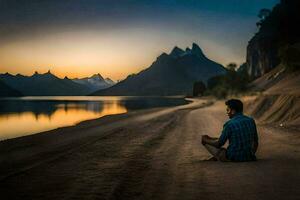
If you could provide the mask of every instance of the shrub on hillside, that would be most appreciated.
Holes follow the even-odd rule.
[[[207,81],[207,85],[208,91],[205,93],[208,95],[212,95],[216,97],[221,99],[225,98],[230,95],[237,95],[241,93],[244,93],[247,89],[247,84],[249,83],[250,79],[250,78],[247,72],[247,69],[244,64],[240,66],[239,70],[236,70],[236,66],[233,62],[227,66],[228,71],[223,75],[216,76],[211,78]]]

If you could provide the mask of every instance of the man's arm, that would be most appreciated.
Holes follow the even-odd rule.
[[[215,147],[219,147],[219,141],[218,143],[219,138],[214,138],[207,135],[204,135],[202,138],[202,143],[203,145],[207,144],[211,145]]]
[[[223,146],[226,142],[228,138],[230,130],[229,125],[225,124],[223,127],[223,128],[220,138],[214,138],[207,136],[209,135],[204,135],[202,138],[202,143],[203,145],[208,144],[213,146],[217,148],[219,148]]]
[[[222,147],[226,142],[228,140],[230,133],[230,125],[227,123],[225,123],[223,127],[223,129],[220,137],[218,141],[218,148]]]

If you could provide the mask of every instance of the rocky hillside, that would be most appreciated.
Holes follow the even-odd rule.
[[[258,119],[260,123],[267,124],[272,124],[272,125],[284,128],[295,128],[300,130],[300,71],[297,71],[291,74],[284,65],[280,65],[275,68],[254,81],[251,85],[252,89],[261,93],[258,96],[254,101],[250,101],[247,107],[250,112],[250,114]]]
[[[279,4],[277,4],[269,14],[261,19],[257,24],[259,28],[259,30],[255,35],[249,42],[247,48],[247,60],[248,72],[253,78],[258,77],[268,72],[273,69],[281,62],[285,59],[285,52],[290,51],[294,45],[300,42],[300,31],[299,27],[300,21],[300,1],[292,0],[281,0]]]
[[[300,1],[292,0],[281,0],[279,4],[275,6],[269,14],[258,23],[259,29],[258,33],[250,40],[247,49],[247,67],[248,73],[252,78],[256,78],[250,85],[253,90],[259,92],[258,96],[254,101],[250,101],[247,107],[250,113],[257,118],[260,123],[267,124],[283,128],[292,128],[300,130],[300,53],[300,31],[299,27],[300,21]]]
[[[221,65],[207,58],[198,45],[194,43],[191,50],[189,47],[185,50],[175,47],[170,54],[162,53],[150,67],[142,71],[137,74],[128,76],[126,79],[107,89],[99,90],[91,95],[99,95],[103,96],[108,95],[181,95],[192,94],[193,83],[200,80],[206,82],[211,77],[225,73],[225,68]]]

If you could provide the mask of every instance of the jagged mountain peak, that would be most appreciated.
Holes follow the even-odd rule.
[[[52,77],[56,77],[54,74],[53,75],[49,69],[46,73],[40,75],[45,76]]]
[[[164,52],[156,58],[158,59],[156,60],[170,56],[166,53]]]
[[[199,49],[200,49],[199,45],[195,43],[192,43],[192,50],[196,48]]]
[[[18,74],[17,73],[15,77],[19,78],[23,78],[28,77],[23,75],[19,73]]]
[[[0,74],[1,75],[5,77],[11,77],[15,76],[7,72],[4,74]]]
[[[185,51],[180,48],[176,46],[174,47],[169,55],[173,57],[173,58],[177,58],[183,56],[192,54],[195,55],[200,58],[205,56],[201,48],[196,43],[192,43],[192,48],[191,50],[188,46],[185,50]],[[159,58],[165,56],[163,53]]]
[[[192,43],[192,49],[188,47],[184,50],[182,49],[177,46],[174,47],[170,53],[171,54],[163,53],[157,57],[157,60],[163,60],[171,58],[176,59],[180,57],[193,54],[194,55],[200,58],[206,58],[206,57],[203,52],[201,48],[196,43]]]
[[[52,74],[50,70],[46,71],[48,72],[41,74],[43,73],[38,73],[36,70],[34,73],[31,77],[35,78],[36,79],[60,79],[57,77],[53,74]]]
[[[195,43],[192,44],[192,48],[191,52],[195,55],[199,57],[204,57],[202,56],[206,57],[205,56],[203,53],[203,52],[199,46]]]
[[[172,50],[170,54],[168,54],[164,52],[159,56],[157,58],[156,62],[161,63],[167,63],[172,60],[176,60],[179,58],[181,58],[190,55],[197,57],[201,59],[205,59],[206,57],[201,49],[196,43],[192,43],[192,48],[191,50],[188,46],[185,50],[185,51],[183,50],[177,46],[175,46]]]
[[[99,80],[104,80],[104,79],[100,73],[98,73],[93,75],[89,78],[101,79]]]
[[[111,79],[109,78],[105,78],[105,80],[108,84],[113,85],[116,83]]]
[[[170,56],[177,57],[183,54],[184,52],[184,51],[176,46],[175,46],[172,51],[171,50]]]

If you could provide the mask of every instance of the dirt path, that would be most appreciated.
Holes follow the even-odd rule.
[[[258,153],[259,162],[241,163],[224,163],[203,161],[210,156],[200,144],[200,139],[202,134],[218,135],[226,118],[223,103],[218,102],[211,106],[201,108],[202,102],[198,104],[146,113],[130,117],[120,118],[120,120],[99,126],[98,122],[91,122],[72,128],[72,139],[66,139],[66,136],[61,136],[62,144],[57,147],[55,142],[50,144],[39,138],[37,142],[44,141],[45,144],[33,143],[29,137],[29,141],[13,142],[9,154],[2,151],[7,144],[0,144],[0,168],[3,169],[7,166],[13,169],[0,174],[2,178],[0,185],[0,194],[8,199],[273,199],[299,199],[300,173],[300,134],[264,127],[259,127],[260,139],[261,144]],[[19,143],[28,145],[30,140],[32,145],[25,149],[30,156],[20,156],[24,148],[18,148]],[[70,130],[64,128],[60,134],[67,135]],[[2,156],[12,160],[6,163]],[[49,151],[44,151],[45,146],[48,146]],[[45,135],[54,140],[52,136]],[[11,176],[5,177],[9,172]],[[87,133],[82,137],[82,132]]]

